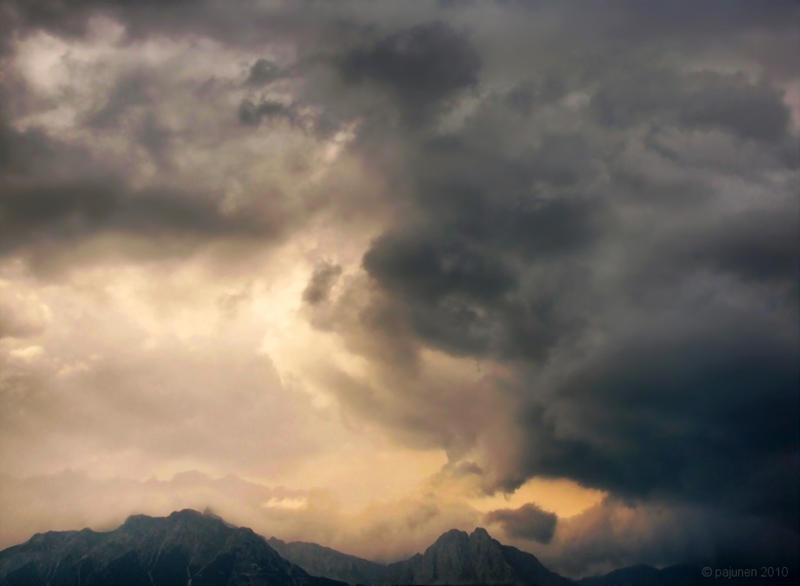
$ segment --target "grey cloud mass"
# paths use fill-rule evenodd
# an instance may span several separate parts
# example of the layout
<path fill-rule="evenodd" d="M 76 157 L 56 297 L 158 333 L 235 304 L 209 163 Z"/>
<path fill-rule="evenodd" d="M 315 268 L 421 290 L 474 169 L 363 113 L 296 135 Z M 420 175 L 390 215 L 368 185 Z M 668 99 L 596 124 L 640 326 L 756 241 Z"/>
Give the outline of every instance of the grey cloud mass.
<path fill-rule="evenodd" d="M 479 56 L 468 39 L 441 22 L 422 24 L 390 34 L 378 40 L 371 46 L 355 49 L 345 56 L 340 66 L 341 72 L 345 79 L 353 84 L 373 83 L 397 99 L 402 108 L 407 108 L 410 116 L 417 117 L 424 114 L 438 102 L 459 90 L 476 84 L 481 63 Z"/>
<path fill-rule="evenodd" d="M 276 80 L 284 76 L 285 72 L 275 63 L 265 58 L 259 58 L 250 68 L 249 74 L 247 78 L 246 83 L 253 86 L 262 86 L 267 85 Z"/>
<path fill-rule="evenodd" d="M 507 535 L 514 537 L 546 543 L 551 541 L 555 532 L 557 521 L 557 515 L 543 510 L 534 503 L 529 503 L 517 509 L 500 509 L 490 512 L 486 518 L 488 523 L 501 523 Z"/>
<path fill-rule="evenodd" d="M 0 364 L 14 375 L 0 376 L 4 420 L 18 435 L 2 434 L 12 487 L 26 474 L 57 474 L 43 454 L 56 437 L 32 440 L 31 453 L 49 464 L 23 470 L 21 451 L 39 426 L 73 438 L 76 445 L 112 445 L 163 474 L 189 469 L 257 475 L 282 448 L 266 431 L 236 434 L 237 427 L 264 424 L 284 430 L 304 486 L 332 483 L 333 474 L 312 475 L 335 442 L 314 434 L 315 425 L 350 447 L 361 432 L 375 434 L 394 449 L 443 454 L 445 470 L 470 470 L 446 485 L 466 500 L 517 491 L 535 479 L 560 479 L 604 493 L 604 501 L 566 519 L 546 501 L 477 511 L 454 504 L 451 519 L 483 519 L 571 576 L 628 563 L 677 564 L 696 554 L 719 559 L 796 563 L 800 354 L 798 329 L 800 70 L 790 55 L 800 53 L 797 2 L 538 2 L 169 2 L 0 2 L 3 74 L 0 88 Z M 87 404 L 64 408 L 87 428 L 60 421 L 52 398 L 84 381 Z M 193 369 L 192 384 L 179 384 L 172 399 L 158 402 L 159 381 L 180 379 L 181 367 Z M 111 316 L 126 316 L 110 341 L 82 330 Z M 219 379 L 203 377 L 203 362 L 216 355 L 242 396 Z M 201 440 L 205 428 L 235 435 L 247 448 L 234 459 L 236 441 Z M 114 423 L 153 415 L 140 433 L 122 434 Z M 66 467 L 100 466 L 88 451 Z M 171 418 L 186 441 L 162 428 Z M 247 343 L 217 339 L 216 324 L 229 335 Z M 104 348 L 127 349 L 124 356 L 109 357 Z M 143 285 L 165 280 L 163 292 Z"/>

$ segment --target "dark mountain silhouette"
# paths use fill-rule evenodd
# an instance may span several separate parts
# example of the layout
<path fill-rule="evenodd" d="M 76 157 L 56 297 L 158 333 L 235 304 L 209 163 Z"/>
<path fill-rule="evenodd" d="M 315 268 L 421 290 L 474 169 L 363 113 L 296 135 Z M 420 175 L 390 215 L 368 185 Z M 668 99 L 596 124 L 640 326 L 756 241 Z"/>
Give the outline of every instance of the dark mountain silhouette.
<path fill-rule="evenodd" d="M 685 566 L 678 566 L 661 570 L 645 565 L 637 565 L 612 571 L 606 575 L 582 579 L 578 582 L 578 586 L 636 586 L 640 585 L 657 586 L 676 586 L 697 584 L 702 577 L 700 573 L 700 568 Z"/>
<path fill-rule="evenodd" d="M 645 565 L 636 565 L 615 570 L 605 575 L 581 579 L 577 582 L 577 586 L 709 586 L 722 583 L 733 583 L 740 586 L 754 586 L 787 585 L 793 582 L 788 567 L 773 566 L 769 567 L 750 566 L 742 563 L 731 565 L 704 566 L 692 564 L 680 564 L 658 569 Z M 721 574 L 715 577 L 715 572 L 730 571 L 732 575 Z M 704 576 L 704 567 L 709 574 Z"/>
<path fill-rule="evenodd" d="M 641 565 L 622 568 L 604 575 L 573 581 L 548 570 L 533 555 L 500 543 L 479 527 L 470 534 L 455 529 L 446 532 L 421 554 L 390 564 L 382 564 L 342 553 L 313 543 L 297 542 L 287 543 L 273 537 L 268 541 L 249 529 L 230 526 L 217 517 L 184 509 L 161 519 L 136 514 L 115 530 L 103 533 L 90 530 L 38 533 L 28 541 L 0 552 L 0 586 L 345 586 L 343 582 L 376 586 L 399 585 L 612 586 L 690 586 L 709 585 L 715 582 L 714 576 L 704 577 L 700 565 L 677 565 L 661 569 Z M 760 575 L 750 577 L 736 576 L 735 583 L 748 586 L 759 584 L 787 584 L 791 578 L 777 574 L 771 578 Z"/>
<path fill-rule="evenodd" d="M 520 586 L 567 586 L 574 583 L 548 570 L 532 555 L 499 543 L 482 528 L 477 528 L 470 535 L 463 531 L 453 530 L 444 533 L 423 553 L 402 561 L 384 565 L 341 553 L 315 544 L 298 542 L 288 543 L 272 538 L 269 543 L 285 557 L 313 574 L 323 575 L 354 584 L 413 584 L 446 585 L 471 584 L 512 584 Z"/>
<path fill-rule="evenodd" d="M 28 541 L 0 552 L 0 585 L 5 586 L 178 586 L 261 586 L 344 586 L 334 580 L 313 577 L 297 566 L 285 560 L 267 544 L 266 540 L 249 529 L 232 527 L 216 517 L 185 509 L 163 518 L 154 518 L 141 515 L 132 516 L 116 530 L 104 533 L 88 530 L 36 534 Z"/>
<path fill-rule="evenodd" d="M 272 536 L 268 542 L 281 556 L 311 573 L 317 575 L 329 577 L 347 582 L 351 584 L 385 584 L 389 579 L 386 565 L 343 553 L 333 549 L 315 543 L 303 542 L 285 542 Z"/>
<path fill-rule="evenodd" d="M 315 575 L 322 575 L 353 584 L 367 584 L 377 586 L 398 585 L 435 585 L 500 584 L 522 586 L 708 586 L 715 583 L 713 571 L 735 568 L 757 570 L 760 574 L 752 577 L 736 576 L 736 583 L 744 586 L 789 584 L 789 578 L 776 574 L 771 577 L 760 576 L 761 567 L 739 563 L 720 563 L 714 566 L 710 577 L 703 576 L 703 564 L 679 564 L 660 569 L 645 565 L 637 565 L 618 569 L 604 575 L 573 581 L 548 570 L 533 555 L 500 543 L 494 539 L 482 528 L 478 528 L 471 534 L 456 530 L 445 532 L 424 552 L 405 560 L 386 565 L 342 553 L 313 543 L 299 542 L 286 543 L 273 537 L 268 541 L 282 556 Z M 776 567 L 771 570 L 780 572 L 781 568 Z"/>

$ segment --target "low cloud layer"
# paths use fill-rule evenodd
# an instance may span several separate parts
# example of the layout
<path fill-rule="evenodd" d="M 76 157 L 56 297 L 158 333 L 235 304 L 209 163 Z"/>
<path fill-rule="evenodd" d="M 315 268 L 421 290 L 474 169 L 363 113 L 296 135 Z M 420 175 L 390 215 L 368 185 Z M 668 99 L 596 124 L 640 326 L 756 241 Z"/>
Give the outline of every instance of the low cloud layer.
<path fill-rule="evenodd" d="M 263 495 L 288 517 L 265 516 L 259 529 L 282 538 L 303 538 L 386 559 L 418 550 L 440 529 L 486 521 L 498 537 L 519 544 L 570 576 L 630 563 L 676 564 L 696 554 L 721 560 L 791 558 L 797 541 L 798 293 L 797 201 L 800 76 L 793 56 L 800 43 L 794 2 L 609 2 L 602 9 L 577 3 L 342 2 L 329 5 L 281 2 L 102 2 L 0 2 L 3 71 L 0 99 L 0 450 L 4 512 L 26 505 L 23 483 L 66 474 L 89 484 L 123 482 L 131 493 L 193 470 L 199 487 L 228 474 L 289 492 Z M 606 497 L 587 501 L 581 513 L 559 511 L 555 491 L 520 497 L 542 478 Z M 336 534 L 304 503 L 308 493 L 339 500 L 353 531 Z M 228 499 L 235 489 L 223 482 L 206 494 L 206 505 L 245 517 Z M 103 525 L 126 516 L 118 506 L 105 505 L 81 522 Z M 67 511 L 77 494 L 65 487 L 46 502 Z M 405 522 L 385 512 L 399 501 L 417 503 Z M 20 538 L 31 519 L 19 517 L 7 540 Z M 503 494 L 518 499 L 508 506 L 479 505 Z M 370 540 L 382 529 L 394 536 L 379 547 Z M 758 545 L 731 536 L 763 535 Z"/>

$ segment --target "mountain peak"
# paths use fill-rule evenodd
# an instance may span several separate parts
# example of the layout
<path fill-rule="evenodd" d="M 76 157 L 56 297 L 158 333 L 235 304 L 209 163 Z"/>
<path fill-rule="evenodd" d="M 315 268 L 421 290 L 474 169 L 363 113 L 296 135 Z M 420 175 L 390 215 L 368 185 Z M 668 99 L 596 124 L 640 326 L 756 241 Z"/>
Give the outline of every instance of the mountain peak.
<path fill-rule="evenodd" d="M 121 528 L 137 528 L 152 522 L 155 518 L 142 514 L 135 514 L 128 516 Z"/>
<path fill-rule="evenodd" d="M 196 521 L 209 520 L 220 521 L 219 517 L 205 513 L 202 513 L 196 510 L 188 508 L 172 512 L 166 519 L 173 520 Z"/>
<path fill-rule="evenodd" d="M 213 522 L 214 524 L 223 523 L 221 519 L 215 516 L 207 515 L 193 509 L 184 509 L 179 511 L 175 511 L 165 517 L 153 517 L 143 514 L 134 514 L 129 516 L 120 528 L 129 531 L 141 531 L 151 529 L 168 527 L 177 524 L 181 524 L 193 526 L 203 523 Z"/>
<path fill-rule="evenodd" d="M 185 508 L 180 510 L 174 511 L 168 516 L 171 518 L 188 517 L 192 517 L 196 518 L 204 516 L 198 511 L 194 509 L 189 508 Z"/>
<path fill-rule="evenodd" d="M 489 541 L 493 540 L 493 539 L 486 529 L 482 527 L 476 527 L 470 535 L 470 539 L 474 540 L 485 541 Z"/>
<path fill-rule="evenodd" d="M 438 539 L 434 542 L 433 546 L 454 543 L 460 543 L 468 541 L 469 535 L 464 531 L 457 529 L 451 529 L 440 535 Z"/>

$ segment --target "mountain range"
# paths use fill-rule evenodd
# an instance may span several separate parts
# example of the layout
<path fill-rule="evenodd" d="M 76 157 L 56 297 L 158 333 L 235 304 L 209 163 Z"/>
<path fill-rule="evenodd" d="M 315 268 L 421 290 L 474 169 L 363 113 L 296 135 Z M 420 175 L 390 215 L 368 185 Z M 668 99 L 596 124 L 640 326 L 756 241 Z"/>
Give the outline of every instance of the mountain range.
<path fill-rule="evenodd" d="M 265 539 L 249 529 L 230 526 L 217 517 L 184 509 L 161 519 L 140 515 L 129 517 L 123 525 L 113 531 L 102 533 L 89 530 L 44 533 L 35 535 L 28 541 L 0 552 L 0 586 L 186 586 L 346 586 L 338 581 L 311 576 L 299 567 L 285 560 L 268 545 Z"/>
<path fill-rule="evenodd" d="M 384 565 L 341 553 L 316 544 L 299 542 L 286 543 L 273 537 L 269 541 L 270 545 L 285 558 L 303 567 L 312 574 L 323 575 L 354 584 L 386 585 L 397 584 L 511 584 L 519 586 L 571 586 L 573 582 L 548 570 L 532 555 L 509 546 L 503 545 L 491 537 L 485 529 L 477 528 L 471 534 L 453 529 L 443 534 L 421 554 L 417 554 L 406 560 Z"/>
<path fill-rule="evenodd" d="M 714 577 L 704 578 L 698 565 L 677 565 L 662 569 L 645 566 L 623 568 L 605 575 L 574 581 L 550 571 L 531 554 L 501 543 L 491 537 L 485 529 L 477 528 L 470 534 L 454 529 L 443 534 L 423 552 L 396 563 L 382 564 L 342 553 L 314 543 L 282 541 L 274 537 L 268 540 L 245 528 L 235 527 L 212 515 L 184 509 L 162 518 L 134 515 L 114 531 L 98 532 L 88 530 L 39 533 L 26 542 L 0 552 L 0 586 L 341 586 L 359 584 L 372 586 L 411 585 L 602 586 L 691 586 L 714 583 Z M 736 579 L 737 584 L 786 584 L 788 579 L 779 577 L 769 581 L 757 577 Z"/>

